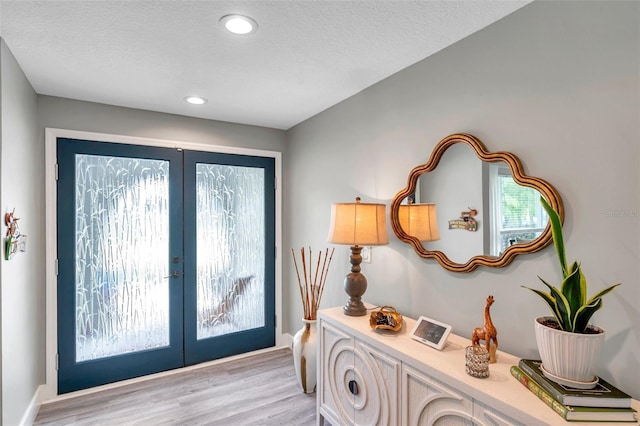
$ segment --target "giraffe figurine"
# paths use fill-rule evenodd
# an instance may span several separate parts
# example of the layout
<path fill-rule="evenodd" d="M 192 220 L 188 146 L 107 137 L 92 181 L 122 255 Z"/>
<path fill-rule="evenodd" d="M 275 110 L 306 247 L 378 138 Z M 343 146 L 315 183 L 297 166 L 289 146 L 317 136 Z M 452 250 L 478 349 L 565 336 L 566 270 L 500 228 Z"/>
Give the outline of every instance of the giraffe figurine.
<path fill-rule="evenodd" d="M 496 363 L 496 353 L 498 346 L 497 335 L 497 331 L 491 319 L 490 310 L 491 305 L 494 303 L 494 299 L 492 295 L 488 295 L 484 309 L 484 325 L 481 327 L 476 327 L 473 331 L 471 340 L 473 345 L 479 345 L 479 340 L 484 340 L 486 348 L 490 356 L 489 363 Z M 493 346 L 491 343 L 493 340 Z"/>

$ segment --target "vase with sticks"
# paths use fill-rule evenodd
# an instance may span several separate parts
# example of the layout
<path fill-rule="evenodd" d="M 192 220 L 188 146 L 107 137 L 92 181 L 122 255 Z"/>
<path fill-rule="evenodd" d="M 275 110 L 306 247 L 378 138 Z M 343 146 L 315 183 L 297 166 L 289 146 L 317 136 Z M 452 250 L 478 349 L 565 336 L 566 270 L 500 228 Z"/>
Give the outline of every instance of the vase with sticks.
<path fill-rule="evenodd" d="M 330 251 L 326 249 L 318 253 L 315 272 L 313 268 L 314 257 L 310 247 L 308 251 L 309 264 L 307 268 L 307 258 L 304 248 L 300 248 L 301 268 L 299 268 L 295 253 L 292 248 L 292 254 L 297 277 L 300 295 L 303 307 L 303 318 L 304 326 L 294 335 L 292 349 L 297 380 L 300 387 L 304 393 L 313 393 L 316 387 L 317 377 L 316 367 L 317 351 L 316 316 L 319 308 L 334 250 Z"/>

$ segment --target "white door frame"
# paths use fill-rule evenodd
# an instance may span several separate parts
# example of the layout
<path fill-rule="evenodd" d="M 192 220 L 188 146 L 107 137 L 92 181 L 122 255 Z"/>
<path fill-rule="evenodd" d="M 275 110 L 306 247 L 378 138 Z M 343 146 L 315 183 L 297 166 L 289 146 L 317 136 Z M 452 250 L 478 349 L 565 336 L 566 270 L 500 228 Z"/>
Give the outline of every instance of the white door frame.
<path fill-rule="evenodd" d="M 103 142 L 120 143 L 202 151 L 267 157 L 275 159 L 276 192 L 275 197 L 275 234 L 276 252 L 275 281 L 276 347 L 282 346 L 287 343 L 282 333 L 282 278 L 281 233 L 281 152 L 236 147 L 212 145 L 179 141 L 109 134 L 51 128 L 45 128 L 45 245 L 46 249 L 45 264 L 46 306 L 46 354 L 45 358 L 46 374 L 46 382 L 42 402 L 57 398 L 57 272 L 57 222 L 56 143 L 58 138 L 69 138 Z M 127 384 L 144 378 L 127 380 Z M 79 391 L 68 395 L 86 393 L 88 391 Z"/>

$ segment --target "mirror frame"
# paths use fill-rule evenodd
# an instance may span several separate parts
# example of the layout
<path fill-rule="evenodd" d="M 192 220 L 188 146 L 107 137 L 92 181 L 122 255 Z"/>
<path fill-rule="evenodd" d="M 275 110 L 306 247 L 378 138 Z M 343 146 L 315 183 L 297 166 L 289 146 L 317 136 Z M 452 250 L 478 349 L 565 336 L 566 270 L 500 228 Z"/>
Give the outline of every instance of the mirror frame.
<path fill-rule="evenodd" d="M 399 207 L 407 197 L 415 192 L 419 176 L 432 171 L 436 168 L 444 153 L 451 146 L 460 143 L 470 146 L 480 160 L 488 162 L 497 162 L 502 161 L 508 164 L 515 182 L 523 186 L 534 188 L 541 193 L 555 211 L 559 214 L 561 222 L 564 222 L 564 208 L 560 195 L 552 185 L 540 178 L 525 175 L 521 162 L 517 156 L 509 152 L 488 152 L 480 140 L 469 134 L 460 133 L 447 136 L 436 145 L 427 163 L 416 167 L 409 173 L 407 187 L 397 193 L 391 204 L 390 215 L 391 226 L 395 234 L 401 241 L 411 244 L 419 256 L 423 258 L 434 258 L 446 269 L 453 272 L 470 272 L 482 265 L 490 267 L 503 267 L 509 264 L 519 254 L 537 252 L 552 243 L 552 236 L 549 222 L 540 236 L 531 242 L 520 244 L 515 244 L 506 249 L 499 258 L 485 255 L 476 255 L 463 264 L 451 261 L 444 252 L 427 250 L 417 238 L 409 235 L 402 229 L 399 219 Z"/>

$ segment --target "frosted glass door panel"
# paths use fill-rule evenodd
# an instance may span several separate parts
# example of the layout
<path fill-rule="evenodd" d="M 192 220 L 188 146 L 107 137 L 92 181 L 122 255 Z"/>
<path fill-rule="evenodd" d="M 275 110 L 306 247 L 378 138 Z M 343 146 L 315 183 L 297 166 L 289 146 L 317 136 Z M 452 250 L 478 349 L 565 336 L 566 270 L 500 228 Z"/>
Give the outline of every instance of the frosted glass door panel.
<path fill-rule="evenodd" d="M 76 257 L 75 261 L 76 289 L 76 361 L 79 362 L 169 346 L 169 283 L 167 268 L 169 255 L 169 161 L 161 160 L 76 154 L 76 180 L 75 209 Z"/>
<path fill-rule="evenodd" d="M 265 326 L 265 296 L 264 292 L 265 248 L 265 179 L 264 170 L 260 168 L 213 164 L 196 164 L 196 216 L 197 260 L 196 282 L 197 290 L 197 340 L 199 340 Z"/>

